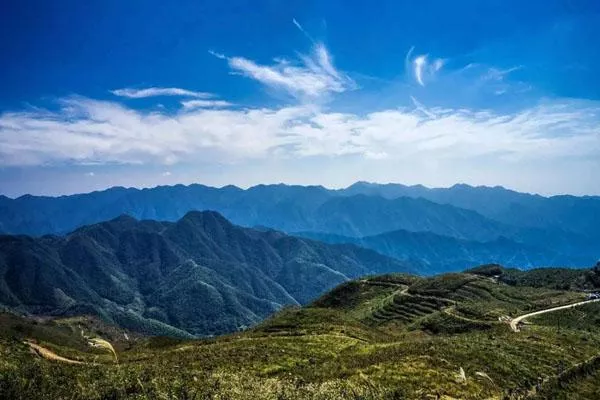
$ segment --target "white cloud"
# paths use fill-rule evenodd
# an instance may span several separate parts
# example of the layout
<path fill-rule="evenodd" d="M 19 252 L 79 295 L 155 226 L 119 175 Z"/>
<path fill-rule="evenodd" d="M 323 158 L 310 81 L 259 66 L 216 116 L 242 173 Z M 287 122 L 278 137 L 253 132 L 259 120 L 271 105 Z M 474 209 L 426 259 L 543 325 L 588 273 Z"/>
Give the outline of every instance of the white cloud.
<path fill-rule="evenodd" d="M 172 175 L 170 171 L 166 171 L 162 173 L 161 176 L 166 177 L 167 177 Z"/>
<path fill-rule="evenodd" d="M 270 88 L 281 90 L 295 97 L 302 99 L 315 99 L 331 93 L 341 93 L 356 88 L 356 83 L 345 74 L 339 71 L 334 67 L 331 55 L 322 43 L 317 43 L 310 55 L 301 55 L 297 63 L 284 59 L 277 59 L 273 65 L 263 65 L 243 57 L 231 57 L 227 58 L 230 68 L 238 73 L 255 80 Z M 210 52 L 218 58 L 226 57 L 218 53 Z"/>
<path fill-rule="evenodd" d="M 486 72 L 482 77 L 483 80 L 490 80 L 499 82 L 504 80 L 506 76 L 513 72 L 523 69 L 523 66 L 520 65 L 502 70 L 495 67 L 489 67 Z"/>
<path fill-rule="evenodd" d="M 301 33 L 313 43 L 315 43 L 315 41 L 308 33 L 298 21 L 294 18 L 293 17 L 292 22 Z"/>
<path fill-rule="evenodd" d="M 421 56 L 416 57 L 413 62 L 414 66 L 414 70 L 415 78 L 420 85 L 424 86 L 423 78 L 424 70 L 427 64 L 427 60 L 425 55 L 421 55 Z"/>
<path fill-rule="evenodd" d="M 405 61 L 406 67 L 411 71 L 417 83 L 424 87 L 429 79 L 433 79 L 438 72 L 442 69 L 446 61 L 440 58 L 436 58 L 430 62 L 426 54 L 419 55 L 413 58 L 412 55 L 415 49 L 413 45 L 406 54 Z"/>
<path fill-rule="evenodd" d="M 232 103 L 222 100 L 188 100 L 186 101 L 182 101 L 181 103 L 184 109 L 189 110 L 189 109 L 204 108 L 219 108 L 232 106 Z"/>
<path fill-rule="evenodd" d="M 141 98 L 164 96 L 178 96 L 182 97 L 207 98 L 213 97 L 213 95 L 209 93 L 193 91 L 179 88 L 171 88 L 151 87 L 149 88 L 140 89 L 130 88 L 126 88 L 113 90 L 110 92 L 117 96 L 136 99 Z"/>
<path fill-rule="evenodd" d="M 82 98 L 70 98 L 62 101 L 62 108 L 57 111 L 39 110 L 4 113 L 0 115 L 0 166 L 16 166 L 120 164 L 167 165 L 198 160 L 205 162 L 235 163 L 274 159 L 300 159 L 317 156 L 343 160 L 343 156 L 355 155 L 385 163 L 394 160 L 420 162 L 424 159 L 469 162 L 476 168 L 481 157 L 497 160 L 499 170 L 504 163 L 545 161 L 569 158 L 592 158 L 600 154 L 600 106 L 595 103 L 558 102 L 544 104 L 511 114 L 499 114 L 489 111 L 458 109 L 427 108 L 415 99 L 415 107 L 408 109 L 385 109 L 365 114 L 338 113 L 307 105 L 295 107 L 235 109 L 193 108 L 172 114 L 167 111 L 138 111 L 118 103 Z"/>
<path fill-rule="evenodd" d="M 94 177 L 95 175 L 95 173 L 93 172 L 88 172 L 86 175 L 90 177 Z"/>
<path fill-rule="evenodd" d="M 502 68 L 481 63 L 471 63 L 455 71 L 450 77 L 450 79 L 454 78 L 460 83 L 462 88 L 466 91 L 478 92 L 482 95 L 495 96 L 515 96 L 533 90 L 533 87 L 528 83 L 519 79 L 515 72 L 525 69 L 525 67 L 521 65 L 514 66 L 506 68 Z"/>
<path fill-rule="evenodd" d="M 364 153 L 364 157 L 368 159 L 377 160 L 383 160 L 388 158 L 389 156 L 389 154 L 383 151 L 379 152 L 375 152 L 367 151 Z"/>

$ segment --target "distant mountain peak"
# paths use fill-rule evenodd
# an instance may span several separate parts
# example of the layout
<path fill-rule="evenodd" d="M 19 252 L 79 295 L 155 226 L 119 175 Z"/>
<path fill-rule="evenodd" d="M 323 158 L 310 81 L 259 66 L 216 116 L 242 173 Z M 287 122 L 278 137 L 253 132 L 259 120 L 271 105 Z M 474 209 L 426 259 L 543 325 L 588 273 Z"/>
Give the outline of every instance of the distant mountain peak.
<path fill-rule="evenodd" d="M 85 232 L 91 229 L 103 228 L 107 228 L 111 230 L 115 230 L 119 231 L 126 230 L 133 228 L 138 225 L 139 221 L 135 218 L 130 215 L 126 214 L 122 214 L 117 217 L 107 221 L 101 222 L 94 224 L 81 226 L 72 232 Z"/>
<path fill-rule="evenodd" d="M 371 182 L 365 181 L 358 181 L 348 186 L 348 188 L 355 187 L 366 186 L 370 186 L 377 185 Z"/>
<path fill-rule="evenodd" d="M 186 213 L 177 223 L 190 222 L 196 224 L 201 224 L 205 225 L 209 223 L 222 226 L 233 226 L 233 224 L 217 211 L 209 210 L 202 211 L 194 210 Z"/>
<path fill-rule="evenodd" d="M 221 188 L 221 189 L 226 190 L 243 191 L 243 189 L 235 185 L 229 184 L 230 185 L 226 185 L 222 187 Z"/>
<path fill-rule="evenodd" d="M 138 220 L 132 216 L 128 214 L 122 214 L 117 217 L 109 221 L 109 222 L 118 223 L 124 223 L 137 222 Z"/>

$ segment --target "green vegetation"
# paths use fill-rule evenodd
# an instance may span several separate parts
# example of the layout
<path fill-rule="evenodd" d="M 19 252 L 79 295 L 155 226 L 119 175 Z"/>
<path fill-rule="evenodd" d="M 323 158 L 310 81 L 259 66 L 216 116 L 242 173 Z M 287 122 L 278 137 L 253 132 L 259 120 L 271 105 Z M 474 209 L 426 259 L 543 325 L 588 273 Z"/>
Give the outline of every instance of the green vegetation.
<path fill-rule="evenodd" d="M 4 314 L 0 320 L 2 335 L 0 342 L 0 398 L 31 399 L 63 398 L 78 399 L 402 399 L 444 398 L 479 399 L 523 398 L 527 395 L 539 398 L 564 398 L 567 389 L 583 398 L 598 389 L 598 350 L 600 343 L 600 304 L 593 304 L 532 318 L 520 333 L 515 333 L 498 317 L 511 316 L 581 300 L 585 295 L 579 292 L 509 285 L 490 276 L 468 273 L 427 278 L 399 275 L 371 277 L 343 284 L 306 307 L 288 307 L 250 330 L 212 339 L 192 340 L 135 337 L 125 341 L 124 331 L 97 325 L 93 334 L 114 344 L 119 360 L 117 365 L 110 353 L 87 345 L 75 328 L 93 326 L 86 318 L 37 322 Z M 24 339 L 30 339 L 64 357 L 85 362 L 77 365 L 48 360 L 32 353 Z M 540 381 L 541 390 L 533 390 Z M 560 330 L 555 320 L 560 318 Z"/>
<path fill-rule="evenodd" d="M 149 335 L 162 335 L 192 338 L 234 332 L 256 324 L 283 306 L 305 304 L 336 285 L 349 279 L 369 274 L 412 270 L 408 264 L 353 245 L 330 245 L 273 231 L 262 231 L 235 226 L 216 212 L 190 212 L 177 222 L 139 221 L 126 216 L 98 224 L 83 227 L 64 237 L 50 236 L 39 238 L 0 235 L 0 304 L 21 312 L 59 316 L 90 314 L 97 315 L 114 324 Z"/>
<path fill-rule="evenodd" d="M 514 286 L 523 286 L 551 288 L 561 290 L 576 290 L 581 289 L 590 290 L 600 288 L 600 262 L 598 262 L 595 267 L 588 269 L 554 268 L 540 268 L 524 271 L 512 268 L 508 269 L 496 264 L 482 266 L 466 271 L 471 273 L 490 277 L 495 276 L 502 282 Z"/>

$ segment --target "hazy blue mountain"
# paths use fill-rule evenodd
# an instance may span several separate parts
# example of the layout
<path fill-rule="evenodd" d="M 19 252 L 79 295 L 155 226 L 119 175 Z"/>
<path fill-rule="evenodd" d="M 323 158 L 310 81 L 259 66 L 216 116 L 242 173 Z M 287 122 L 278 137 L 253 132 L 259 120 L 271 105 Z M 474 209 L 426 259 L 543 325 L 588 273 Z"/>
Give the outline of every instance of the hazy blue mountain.
<path fill-rule="evenodd" d="M 372 249 L 378 252 L 401 260 L 405 260 L 419 265 L 421 274 L 435 274 L 453 271 L 459 271 L 476 266 L 488 263 L 494 263 L 516 268 L 527 269 L 542 266 L 555 266 L 586 267 L 594 262 L 594 257 L 564 255 L 552 249 L 527 245 L 503 237 L 485 242 L 465 240 L 436 234 L 429 232 L 411 232 L 404 230 L 399 230 L 377 235 L 358 238 L 331 234 L 310 232 L 298 232 L 298 236 L 311 238 L 329 243 L 349 243 Z"/>
<path fill-rule="evenodd" d="M 405 197 L 430 200 L 421 205 L 421 210 L 431 207 L 431 202 L 473 211 L 481 215 L 470 214 L 469 218 L 478 219 L 477 223 L 482 224 L 480 216 L 515 227 L 545 229 L 550 228 L 587 236 L 591 235 L 600 222 L 600 197 L 557 196 L 547 197 L 516 192 L 499 187 L 474 187 L 462 184 L 446 188 L 427 188 L 421 185 L 409 186 L 398 184 L 377 184 L 358 182 L 348 188 L 340 190 L 330 190 L 317 186 L 259 185 L 245 190 L 232 186 L 217 188 L 200 185 L 190 185 L 162 186 L 150 189 L 127 189 L 117 187 L 102 191 L 70 196 L 52 197 L 26 195 L 13 200 L 0 195 L 0 228 L 3 233 L 40 235 L 50 233 L 67 233 L 80 226 L 113 218 L 126 213 L 137 218 L 175 221 L 191 210 L 216 210 L 235 222 L 246 226 L 263 225 L 288 231 L 301 230 L 315 230 L 319 225 L 322 214 L 330 212 L 334 204 L 347 205 L 340 197 L 354 197 L 360 194 L 364 202 L 369 197 L 382 197 L 391 201 Z M 427 222 L 414 220 L 400 228 L 412 230 L 428 230 Z M 417 205 L 416 201 L 407 205 L 406 201 L 395 205 L 412 211 Z M 382 233 L 388 228 L 370 227 L 373 232 Z M 437 229 L 455 229 L 454 223 Z M 447 212 L 456 213 L 456 209 L 446 208 Z M 354 229 L 347 227 L 341 228 L 347 231 Z M 396 215 L 403 210 L 395 210 Z M 458 237 L 462 234 L 451 234 Z"/>
<path fill-rule="evenodd" d="M 200 185 L 164 186 L 143 190 L 119 188 L 73 196 L 51 197 L 24 196 L 16 199 L 0 198 L 0 229 L 5 233 L 39 235 L 50 233 L 65 234 L 83 225 L 101 222 L 125 214 L 141 219 L 176 221 L 191 210 L 215 210 L 236 224 L 248 227 L 261 226 L 288 232 L 307 231 L 354 237 L 372 236 L 394 231 L 429 232 L 451 238 L 480 242 L 492 242 L 502 238 L 521 244 L 527 248 L 535 248 L 560 257 L 550 259 L 570 261 L 565 264 L 579 264 L 583 258 L 595 262 L 600 256 L 600 237 L 596 234 L 600 221 L 600 198 L 565 196 L 546 197 L 516 192 L 499 187 L 473 187 L 466 185 L 456 185 L 450 188 L 429 189 L 423 186 L 383 185 L 359 182 L 343 190 L 329 190 L 320 186 L 259 185 L 245 190 L 234 186 L 216 188 Z M 525 265 L 546 266 L 536 261 Z"/>
<path fill-rule="evenodd" d="M 311 240 L 294 237 L 275 231 L 259 231 L 234 225 L 215 212 L 190 212 L 176 222 L 139 221 L 126 215 L 103 223 L 81 227 L 69 235 L 34 238 L 26 236 L 0 236 L 0 304 L 21 311 L 44 314 L 72 314 L 93 313 L 131 329 L 157 334 L 214 334 L 232 331 L 242 326 L 254 324 L 286 304 L 304 304 L 342 281 L 368 274 L 396 271 L 416 271 L 411 265 L 353 245 L 330 245 Z"/>
<path fill-rule="evenodd" d="M 496 238 L 506 232 L 509 228 L 488 219 L 472 211 L 448 205 L 439 204 L 423 199 L 415 199 L 407 197 L 388 199 L 380 197 L 361 195 L 347 197 L 343 196 L 333 198 L 324 203 L 317 211 L 313 229 L 308 230 L 358 237 L 378 234 L 400 229 L 416 232 L 432 232 L 443 235 L 472 239 L 479 238 L 484 240 Z"/>
<path fill-rule="evenodd" d="M 26 195 L 15 199 L 4 198 L 0 203 L 0 227 L 4 233 L 15 234 L 41 235 L 51 233 L 67 233 L 81 226 L 104 221 L 125 214 L 141 219 L 151 219 L 169 221 L 176 221 L 190 211 L 216 210 L 234 222 L 246 226 L 262 225 L 281 228 L 281 225 L 300 228 L 305 226 L 307 217 L 313 213 L 315 209 L 332 196 L 329 191 L 321 187 L 312 187 L 277 185 L 261 185 L 245 190 L 232 186 L 216 188 L 196 184 L 192 185 L 161 186 L 150 189 L 128 189 L 116 187 L 102 191 L 79 195 L 52 197 Z"/>
<path fill-rule="evenodd" d="M 441 204 L 447 204 L 466 209 L 472 210 L 486 217 L 503 223 L 520 227 L 560 229 L 574 233 L 586 235 L 593 235 L 600 223 L 600 197 L 594 196 L 585 196 L 581 197 L 565 195 L 546 197 L 538 195 L 517 192 L 499 186 L 491 187 L 481 186 L 475 187 L 464 184 L 458 184 L 448 188 L 428 188 L 421 185 L 409 186 L 398 184 L 379 184 L 364 182 L 358 182 L 337 193 L 353 196 L 359 194 L 384 197 L 390 199 L 402 197 L 422 198 Z"/>
<path fill-rule="evenodd" d="M 426 200 L 406 197 L 391 199 L 375 196 L 362 195 L 348 196 L 317 186 L 260 185 L 244 190 L 231 186 L 216 188 L 199 185 L 178 185 L 170 187 L 165 186 L 142 190 L 118 188 L 88 194 L 53 198 L 47 197 L 24 196 L 0 205 L 0 218 L 5 233 L 39 235 L 50 233 L 66 233 L 80 226 L 112 219 L 120 215 L 127 214 L 139 219 L 149 219 L 175 221 L 191 210 L 216 210 L 233 222 L 245 226 L 265 226 L 289 232 L 298 231 L 319 231 L 360 237 L 400 229 L 415 231 L 429 231 L 455 237 L 485 240 L 495 238 L 506 233 L 508 228 L 486 218 L 476 212 Z"/>

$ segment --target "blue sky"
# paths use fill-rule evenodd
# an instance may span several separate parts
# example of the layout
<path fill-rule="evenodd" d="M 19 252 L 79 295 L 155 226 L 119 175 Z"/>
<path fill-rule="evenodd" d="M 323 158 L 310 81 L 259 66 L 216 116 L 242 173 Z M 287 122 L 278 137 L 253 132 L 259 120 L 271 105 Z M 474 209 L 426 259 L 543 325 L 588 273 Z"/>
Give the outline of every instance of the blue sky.
<path fill-rule="evenodd" d="M 544 193 L 600 194 L 600 80 L 596 71 L 600 58 L 600 3 L 596 1 L 291 1 L 63 1 L 56 2 L 6 0 L 0 6 L 0 193 L 8 195 L 73 193 L 105 188 L 112 185 L 135 186 L 199 182 L 218 186 L 281 182 L 341 187 L 358 180 L 446 186 L 461 182 L 477 185 L 501 185 L 525 191 Z"/>

